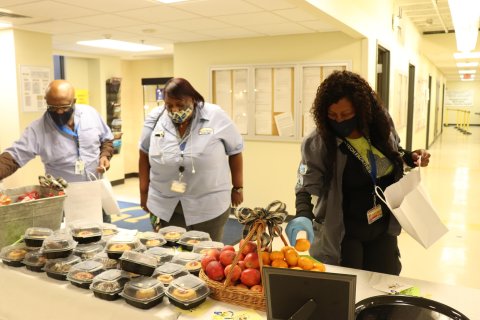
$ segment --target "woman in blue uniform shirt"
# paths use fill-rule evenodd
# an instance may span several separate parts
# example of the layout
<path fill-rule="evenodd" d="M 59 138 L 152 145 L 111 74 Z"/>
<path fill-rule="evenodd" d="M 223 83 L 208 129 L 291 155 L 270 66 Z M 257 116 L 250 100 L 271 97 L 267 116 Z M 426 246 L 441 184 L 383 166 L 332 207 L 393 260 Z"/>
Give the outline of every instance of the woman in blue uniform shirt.
<path fill-rule="evenodd" d="M 164 90 L 165 105 L 152 111 L 145 121 L 140 143 L 139 174 L 140 181 L 141 207 L 152 214 L 152 223 L 156 229 L 170 225 L 185 227 L 189 230 L 196 230 L 208 232 L 213 240 L 221 241 L 225 224 L 229 216 L 232 206 L 238 206 L 243 200 L 243 139 L 234 124 L 219 106 L 205 102 L 203 97 L 187 80 L 180 78 L 172 78 L 166 84 Z"/>

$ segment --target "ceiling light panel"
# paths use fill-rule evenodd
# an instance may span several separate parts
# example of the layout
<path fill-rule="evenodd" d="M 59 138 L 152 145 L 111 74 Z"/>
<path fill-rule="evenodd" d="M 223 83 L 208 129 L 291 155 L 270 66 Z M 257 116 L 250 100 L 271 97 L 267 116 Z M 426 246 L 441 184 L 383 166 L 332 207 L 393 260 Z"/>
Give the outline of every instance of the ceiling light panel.
<path fill-rule="evenodd" d="M 108 39 L 101 39 L 97 40 L 79 41 L 76 43 L 82 45 L 115 50 L 133 52 L 139 52 L 154 51 L 163 50 L 163 48 L 161 47 L 154 46 L 137 43 Z"/>

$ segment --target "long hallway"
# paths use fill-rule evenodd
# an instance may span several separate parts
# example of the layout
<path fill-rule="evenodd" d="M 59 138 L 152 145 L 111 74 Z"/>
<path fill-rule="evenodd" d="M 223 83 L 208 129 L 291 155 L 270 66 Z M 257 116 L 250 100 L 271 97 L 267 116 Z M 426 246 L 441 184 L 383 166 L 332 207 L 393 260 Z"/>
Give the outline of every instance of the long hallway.
<path fill-rule="evenodd" d="M 422 180 L 441 219 L 450 231 L 427 250 L 420 245 L 403 231 L 399 238 L 399 242 L 402 258 L 403 269 L 401 275 L 407 277 L 471 287 L 480 288 L 480 251 L 478 247 L 480 240 L 480 160 L 480 127 L 470 127 L 471 135 L 464 135 L 453 127 L 446 127 L 428 151 L 432 154 L 429 166 L 422 169 Z"/>
<path fill-rule="evenodd" d="M 400 276 L 469 287 L 480 288 L 480 251 L 478 247 L 480 239 L 480 127 L 470 127 L 471 135 L 464 135 L 452 127 L 445 127 L 442 133 L 429 150 L 432 155 L 429 166 L 422 169 L 422 180 L 442 221 L 448 227 L 449 232 L 427 250 L 419 244 L 403 231 L 399 238 L 403 269 Z M 113 187 L 118 199 L 137 203 L 139 202 L 138 179 L 130 178 L 124 184 Z"/>

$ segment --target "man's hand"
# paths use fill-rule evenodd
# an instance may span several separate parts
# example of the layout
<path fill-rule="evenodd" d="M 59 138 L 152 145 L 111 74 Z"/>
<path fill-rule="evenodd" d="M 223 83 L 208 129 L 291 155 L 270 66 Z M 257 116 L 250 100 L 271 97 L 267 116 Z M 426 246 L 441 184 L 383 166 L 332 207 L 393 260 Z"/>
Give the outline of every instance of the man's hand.
<path fill-rule="evenodd" d="M 428 166 L 429 162 L 430 154 L 427 150 L 421 149 L 419 149 L 412 152 L 412 159 L 418 167 L 419 166 L 424 167 Z"/>
<path fill-rule="evenodd" d="M 97 170 L 98 173 L 105 173 L 110 167 L 110 162 L 106 156 L 102 156 L 99 161 L 99 165 L 96 170 Z"/>

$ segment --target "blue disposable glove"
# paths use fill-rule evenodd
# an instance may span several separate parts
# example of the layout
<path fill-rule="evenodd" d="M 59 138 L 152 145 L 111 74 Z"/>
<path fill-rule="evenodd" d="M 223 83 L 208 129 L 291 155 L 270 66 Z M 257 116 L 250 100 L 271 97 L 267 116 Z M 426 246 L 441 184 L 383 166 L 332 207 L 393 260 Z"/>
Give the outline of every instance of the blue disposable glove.
<path fill-rule="evenodd" d="M 300 216 L 293 219 L 287 224 L 285 231 L 288 238 L 291 246 L 295 246 L 296 242 L 297 233 L 300 231 L 306 231 L 309 242 L 313 243 L 314 234 L 312 220 L 308 218 Z"/>

